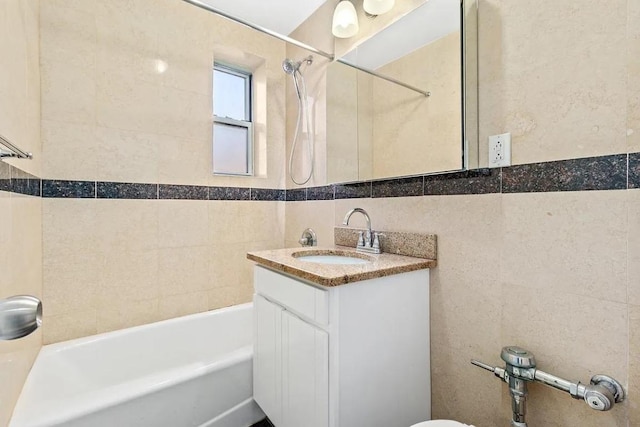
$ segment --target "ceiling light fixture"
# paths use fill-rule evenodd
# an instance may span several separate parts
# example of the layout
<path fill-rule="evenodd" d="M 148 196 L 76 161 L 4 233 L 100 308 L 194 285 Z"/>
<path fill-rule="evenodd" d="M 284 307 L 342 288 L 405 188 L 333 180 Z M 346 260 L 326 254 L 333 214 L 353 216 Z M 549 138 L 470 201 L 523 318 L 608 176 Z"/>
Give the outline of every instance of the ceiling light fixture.
<path fill-rule="evenodd" d="M 363 7 L 366 13 L 374 16 L 381 15 L 390 11 L 393 7 L 395 3 L 395 0 L 364 0 Z"/>
<path fill-rule="evenodd" d="M 348 38 L 352 37 L 358 33 L 359 29 L 358 19 L 355 7 L 349 0 L 343 0 L 339 2 L 334 11 L 332 25 L 332 32 L 335 37 L 342 38 Z M 391 0 L 392 4 L 395 0 Z"/>

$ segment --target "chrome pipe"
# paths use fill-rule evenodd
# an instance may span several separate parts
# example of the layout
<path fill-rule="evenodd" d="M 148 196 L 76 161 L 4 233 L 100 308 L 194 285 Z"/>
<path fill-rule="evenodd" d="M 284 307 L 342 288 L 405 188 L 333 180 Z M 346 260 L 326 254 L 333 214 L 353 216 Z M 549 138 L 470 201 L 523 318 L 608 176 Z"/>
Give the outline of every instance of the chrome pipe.
<path fill-rule="evenodd" d="M 379 78 L 390 82 L 406 88 L 410 90 L 414 91 L 426 97 L 431 97 L 431 91 L 425 91 L 421 89 L 398 80 L 384 75 L 363 67 L 348 62 L 341 59 L 338 59 L 335 61 L 354 68 L 358 70 Z M 183 0 L 188 1 L 190 0 Z"/>
<path fill-rule="evenodd" d="M 276 38 L 324 57 L 332 61 L 336 58 L 334 55 L 320 50 L 301 42 L 258 25 L 249 22 L 245 20 L 222 11 L 199 0 L 182 0 L 185 2 L 205 10 L 216 14 L 240 24 Z"/>
<path fill-rule="evenodd" d="M 25 295 L 15 296 L 0 300 L 0 340 L 12 340 L 24 337 L 30 334 L 41 326 L 42 322 L 42 305 L 40 300 L 36 297 Z"/>
<path fill-rule="evenodd" d="M 24 151 L 19 148 L 4 137 L 0 134 L 0 144 L 1 144 L 8 148 L 11 152 L 0 151 L 0 158 L 4 158 L 8 157 L 13 158 L 28 159 L 32 159 L 32 154 Z"/>
<path fill-rule="evenodd" d="M 575 384 L 569 381 L 551 374 L 549 374 L 543 371 L 536 370 L 534 376 L 535 380 L 552 387 L 566 392 L 571 393 L 573 388 L 575 388 Z"/>

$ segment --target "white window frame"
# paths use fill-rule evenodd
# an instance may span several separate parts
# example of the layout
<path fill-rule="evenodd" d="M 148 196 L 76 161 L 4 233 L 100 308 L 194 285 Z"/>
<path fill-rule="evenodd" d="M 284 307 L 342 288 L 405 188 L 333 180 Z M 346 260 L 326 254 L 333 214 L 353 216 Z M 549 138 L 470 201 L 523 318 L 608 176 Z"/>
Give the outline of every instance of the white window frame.
<path fill-rule="evenodd" d="M 214 62 L 213 70 L 230 74 L 244 79 L 245 87 L 244 96 L 245 94 L 245 117 L 248 120 L 240 120 L 228 117 L 223 117 L 213 114 L 213 126 L 218 123 L 230 126 L 242 127 L 247 129 L 247 173 L 215 172 L 215 159 L 213 159 L 213 175 L 240 176 L 254 176 L 254 152 L 253 119 L 252 73 L 225 63 Z M 213 153 L 215 150 L 215 136 L 212 140 Z M 214 97 L 215 95 L 215 81 L 214 83 Z"/>

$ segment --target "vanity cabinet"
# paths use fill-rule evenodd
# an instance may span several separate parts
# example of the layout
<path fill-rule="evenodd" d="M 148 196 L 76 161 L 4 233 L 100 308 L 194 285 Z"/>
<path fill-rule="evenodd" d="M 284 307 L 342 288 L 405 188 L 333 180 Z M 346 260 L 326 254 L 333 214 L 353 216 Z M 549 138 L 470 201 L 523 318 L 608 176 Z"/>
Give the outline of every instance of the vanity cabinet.
<path fill-rule="evenodd" d="M 332 287 L 324 287 L 256 265 L 254 273 L 255 283 L 254 308 L 254 398 L 276 427 L 405 427 L 430 418 L 429 297 L 428 269 L 419 270 Z"/>

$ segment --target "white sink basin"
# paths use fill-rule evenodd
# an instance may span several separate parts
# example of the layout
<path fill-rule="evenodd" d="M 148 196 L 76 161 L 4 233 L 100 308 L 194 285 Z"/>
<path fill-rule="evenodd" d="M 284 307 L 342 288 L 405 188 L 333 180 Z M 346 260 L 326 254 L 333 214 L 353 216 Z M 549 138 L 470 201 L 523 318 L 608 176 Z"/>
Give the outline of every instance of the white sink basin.
<path fill-rule="evenodd" d="M 331 253 L 324 254 L 312 253 L 306 254 L 303 252 L 294 254 L 297 259 L 301 261 L 322 264 L 345 265 L 362 265 L 371 262 L 370 260 L 363 257 L 358 257 L 351 254 Z"/>
<path fill-rule="evenodd" d="M 356 265 L 365 264 L 369 263 L 369 261 L 364 259 L 345 256 L 335 255 L 310 255 L 308 256 L 298 257 L 298 259 L 302 261 L 309 262 L 324 264 Z"/>

